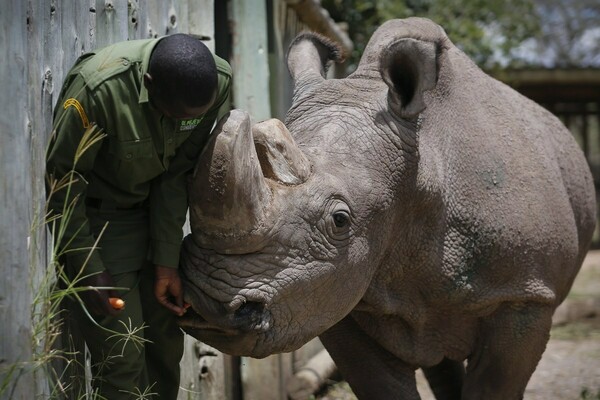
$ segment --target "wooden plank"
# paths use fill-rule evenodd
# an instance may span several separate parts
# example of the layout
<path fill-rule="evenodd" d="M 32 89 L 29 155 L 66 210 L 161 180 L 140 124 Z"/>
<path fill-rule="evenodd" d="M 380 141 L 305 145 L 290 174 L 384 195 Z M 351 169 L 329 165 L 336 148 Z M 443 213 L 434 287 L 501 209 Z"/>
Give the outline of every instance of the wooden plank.
<path fill-rule="evenodd" d="M 223 354 L 217 350 L 186 335 L 185 344 L 186 350 L 181 363 L 182 374 L 181 379 L 182 388 L 194 388 L 187 392 L 187 397 L 182 396 L 185 389 L 180 390 L 179 399 L 212 399 L 235 400 L 239 399 L 239 367 L 236 363 L 237 359 Z M 214 0 L 190 0 L 186 2 L 180 2 L 179 7 L 175 9 L 176 20 L 178 24 L 177 28 L 179 32 L 192 34 L 201 37 L 214 38 Z M 214 40 L 203 40 L 209 49 L 214 52 Z M 171 16 L 169 23 L 173 22 Z M 190 231 L 188 226 L 186 233 Z"/>
<path fill-rule="evenodd" d="M 263 359 L 256 359 L 248 357 L 242 357 L 241 366 L 241 373 L 243 396 L 243 400 L 279 400 L 287 398 L 286 382 L 292 375 L 292 353 L 276 354 Z"/>
<path fill-rule="evenodd" d="M 269 55 L 270 85 L 270 90 L 272 110 L 273 117 L 277 118 L 283 121 L 291 103 L 293 92 L 293 83 L 286 64 L 286 56 L 287 50 L 291 42 L 301 30 L 305 29 L 305 25 L 300 22 L 296 14 L 285 2 L 278 1 L 272 3 L 272 18 L 269 22 L 272 26 L 273 35 L 271 38 L 273 45 Z"/>
<path fill-rule="evenodd" d="M 307 343 L 299 349 L 293 352 L 293 371 L 296 372 L 304 366 L 311 358 L 325 348 L 320 341 L 318 337 L 317 337 Z"/>
<path fill-rule="evenodd" d="M 158 2 L 151 1 L 147 3 L 148 31 L 149 37 L 158 37 L 163 36 L 167 34 L 167 17 L 170 4 L 166 1 L 162 1 Z"/>
<path fill-rule="evenodd" d="M 44 79 L 42 88 L 42 93 L 50 102 L 44 102 L 44 118 L 52 119 L 52 108 L 55 104 L 63 77 L 65 67 L 63 61 L 64 57 L 64 50 L 61 43 L 62 39 L 62 9 L 56 0 L 50 0 L 48 4 L 41 8 L 43 11 L 41 15 L 43 20 L 35 23 L 43 22 L 43 50 L 41 62 L 44 70 Z M 57 93 L 54 95 L 55 85 Z"/>
<path fill-rule="evenodd" d="M 3 233 L 0 237 L 0 271 L 2 275 L 0 282 L 0 372 L 0 382 L 8 378 L 8 386 L 3 389 L 0 397 L 7 398 L 31 399 L 35 397 L 35 385 L 31 371 L 18 364 L 30 360 L 32 355 L 31 342 L 31 289 L 29 285 L 30 260 L 28 244 L 30 240 L 31 210 L 29 197 L 30 193 L 32 171 L 30 166 L 29 139 L 27 135 L 27 53 L 27 3 L 20 0 L 4 1 L 0 15 L 0 56 L 3 64 L 0 74 L 0 86 L 7 95 L 0 97 L 0 132 L 2 132 L 2 144 L 0 148 L 0 167 L 2 171 L 0 175 L 0 228 Z"/>
<path fill-rule="evenodd" d="M 96 44 L 95 39 L 94 30 L 90 31 L 89 27 L 95 27 L 96 12 L 90 12 L 91 7 L 89 2 L 83 1 L 66 4 L 62 2 L 55 11 L 60 14 L 60 39 L 61 49 L 63 53 L 62 62 L 62 71 L 66 74 L 80 55 L 93 50 Z M 50 36 L 57 33 L 49 32 Z M 62 82 L 62 75 L 58 81 Z"/>
<path fill-rule="evenodd" d="M 128 2 L 124 0 L 96 0 L 95 10 L 96 18 L 96 46 L 101 47 L 127 39 L 129 31 L 128 18 Z"/>
<path fill-rule="evenodd" d="M 187 33 L 189 29 L 188 10 L 189 0 L 177 1 L 171 0 L 171 7 L 169 8 L 168 23 L 168 34 L 179 33 Z"/>
<path fill-rule="evenodd" d="M 179 400 L 189 400 L 193 399 L 206 400 L 220 399 L 227 400 L 237 400 L 239 389 L 237 385 L 238 376 L 235 371 L 236 367 L 234 359 L 199 341 L 186 334 L 184 355 L 180 364 L 181 368 L 181 375 L 180 390 L 178 396 Z M 188 1 L 172 2 L 157 9 L 151 10 L 154 26 L 165 26 L 166 32 L 170 34 L 178 32 L 214 37 L 214 0 L 190 0 Z M 184 229 L 185 234 L 190 233 L 189 220 Z M 214 45 L 205 41 L 209 48 L 214 52 Z"/>
<path fill-rule="evenodd" d="M 45 222 L 44 218 L 46 198 L 44 187 L 45 154 L 46 145 L 51 129 L 51 113 L 52 99 L 47 95 L 47 91 L 39 89 L 48 87 L 44 59 L 44 39 L 46 35 L 46 20 L 45 15 L 50 13 L 50 9 L 40 7 L 30 2 L 28 6 L 27 37 L 28 66 L 27 71 L 27 96 L 23 100 L 27 102 L 28 134 L 30 138 L 31 173 L 31 208 L 34 221 L 31 228 L 30 255 L 30 277 L 31 287 L 38 296 L 42 293 L 48 293 L 52 284 L 44 279 L 52 275 L 52 269 L 47 268 L 50 251 L 50 246 L 47 240 Z M 32 321 L 33 334 L 38 333 L 31 343 L 39 343 L 34 350 L 34 358 L 44 352 L 47 344 L 52 342 L 52 338 L 43 329 L 35 329 L 35 324 L 40 324 L 46 313 L 44 306 L 48 303 L 41 300 L 36 302 L 32 307 L 33 316 Z M 43 368 L 34 371 L 34 375 L 36 398 L 46 398 L 50 397 L 52 383 L 48 381 L 47 371 L 53 367 L 55 363 L 51 363 Z"/>
<path fill-rule="evenodd" d="M 232 375 L 236 368 L 233 357 L 225 355 L 217 350 L 186 335 L 186 340 L 185 344 L 186 350 L 181 364 L 182 368 L 182 375 L 181 386 L 178 397 L 179 400 L 190 400 L 194 399 L 207 400 L 238 400 L 239 388 L 237 384 L 235 374 Z M 195 376 L 190 377 L 191 373 Z"/>
<path fill-rule="evenodd" d="M 215 33 L 214 0 L 190 0 L 188 6 L 188 28 L 184 32 L 209 39 L 203 39 L 203 41 L 214 54 L 215 50 L 215 43 L 214 39 Z"/>
<path fill-rule="evenodd" d="M 271 117 L 269 86 L 267 25 L 267 16 L 265 0 L 232 0 L 232 41 L 233 51 L 231 63 L 234 72 L 233 89 L 233 102 L 236 108 L 245 109 L 257 122 Z"/>
<path fill-rule="evenodd" d="M 128 29 L 128 40 L 144 39 L 149 37 L 148 26 L 147 7 L 144 6 L 143 0 L 129 0 L 128 15 L 127 19 Z"/>

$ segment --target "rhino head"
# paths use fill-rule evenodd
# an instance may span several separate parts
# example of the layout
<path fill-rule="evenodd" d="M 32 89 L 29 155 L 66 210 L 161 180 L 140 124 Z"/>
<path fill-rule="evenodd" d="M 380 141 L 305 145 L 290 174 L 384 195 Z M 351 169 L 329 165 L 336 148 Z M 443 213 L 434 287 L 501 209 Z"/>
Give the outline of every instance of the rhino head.
<path fill-rule="evenodd" d="M 190 217 L 192 234 L 185 240 L 182 265 L 187 299 L 194 311 L 180 321 L 182 327 L 190 334 L 228 353 L 261 357 L 272 353 L 293 350 L 338 322 L 360 302 L 382 264 L 402 237 L 394 227 L 406 223 L 396 212 L 399 202 L 424 204 L 415 186 L 417 157 L 415 132 L 419 114 L 425 107 L 423 93 L 436 84 L 436 60 L 439 43 L 413 39 L 410 26 L 404 26 L 392 42 L 385 32 L 373 38 L 357 71 L 347 79 L 328 80 L 324 78 L 327 61 L 338 57 L 337 49 L 326 40 L 311 34 L 300 35 L 291 46 L 288 56 L 288 66 L 295 83 L 294 101 L 285 125 L 276 119 L 252 125 L 246 112 L 235 110 L 222 120 L 199 161 L 190 189 Z M 430 34 L 439 36 L 441 29 L 432 23 Z"/>

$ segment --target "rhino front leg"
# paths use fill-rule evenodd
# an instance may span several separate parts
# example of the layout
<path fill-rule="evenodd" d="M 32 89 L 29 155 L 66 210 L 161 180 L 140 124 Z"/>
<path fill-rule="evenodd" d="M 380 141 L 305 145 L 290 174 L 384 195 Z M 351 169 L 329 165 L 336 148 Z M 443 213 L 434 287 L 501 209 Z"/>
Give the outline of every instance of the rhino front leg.
<path fill-rule="evenodd" d="M 462 399 L 472 399 L 503 400 L 522 399 L 527 384 L 541 357 L 549 338 L 553 308 L 549 306 L 533 304 L 506 304 L 482 322 L 481 335 L 476 346 L 475 352 L 469 357 Z"/>
<path fill-rule="evenodd" d="M 319 336 L 322 342 L 335 362 L 343 377 L 348 382 L 358 399 L 377 400 L 404 399 L 409 400 L 420 399 L 416 386 L 415 373 L 414 369 L 402 362 L 375 342 L 360 329 L 352 317 L 348 316 Z"/>
<path fill-rule="evenodd" d="M 462 362 L 452 360 L 445 358 L 440 364 L 430 367 L 422 368 L 431 389 L 435 396 L 436 400 L 455 400 L 461 398 L 462 388 L 465 374 L 465 370 Z"/>

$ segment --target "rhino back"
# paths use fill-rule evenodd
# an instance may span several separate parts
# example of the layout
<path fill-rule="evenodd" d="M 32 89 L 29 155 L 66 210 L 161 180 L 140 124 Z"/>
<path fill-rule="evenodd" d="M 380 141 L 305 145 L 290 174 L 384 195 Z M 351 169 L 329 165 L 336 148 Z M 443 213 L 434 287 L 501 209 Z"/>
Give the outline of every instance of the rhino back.
<path fill-rule="evenodd" d="M 507 86 L 486 75 L 454 47 L 446 53 L 446 59 L 442 60 L 438 85 L 430 94 L 419 137 L 421 162 L 433 169 L 444 211 L 444 223 L 439 234 L 443 235 L 445 242 L 441 266 L 451 274 L 454 285 L 461 282 L 476 292 L 496 298 L 504 296 L 551 302 L 562 302 L 579 267 L 592 234 L 595 218 L 595 205 L 591 175 L 582 152 L 570 133 L 553 115 Z"/>

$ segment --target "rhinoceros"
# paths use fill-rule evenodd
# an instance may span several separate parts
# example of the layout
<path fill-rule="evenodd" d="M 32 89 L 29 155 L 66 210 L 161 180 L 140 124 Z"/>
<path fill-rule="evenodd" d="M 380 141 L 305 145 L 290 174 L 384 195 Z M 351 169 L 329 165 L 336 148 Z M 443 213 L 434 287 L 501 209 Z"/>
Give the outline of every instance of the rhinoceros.
<path fill-rule="evenodd" d="M 414 370 L 423 368 L 437 398 L 488 399 L 520 399 L 547 343 L 553 312 L 566 296 L 588 249 L 595 223 L 595 197 L 591 174 L 583 154 L 568 130 L 551 113 L 486 74 L 450 41 L 441 27 L 426 19 L 410 18 L 385 22 L 372 36 L 355 72 L 343 79 L 326 79 L 326 67 L 340 55 L 336 46 L 317 34 L 303 33 L 290 45 L 287 61 L 294 84 L 293 102 L 284 122 L 273 120 L 253 123 L 249 114 L 235 109 L 220 124 L 199 160 L 189 187 L 191 234 L 184 239 L 181 270 L 186 300 L 193 307 L 179 323 L 191 335 L 229 354 L 257 357 L 292 351 L 318 335 L 357 396 L 362 399 L 418 399 Z"/>

